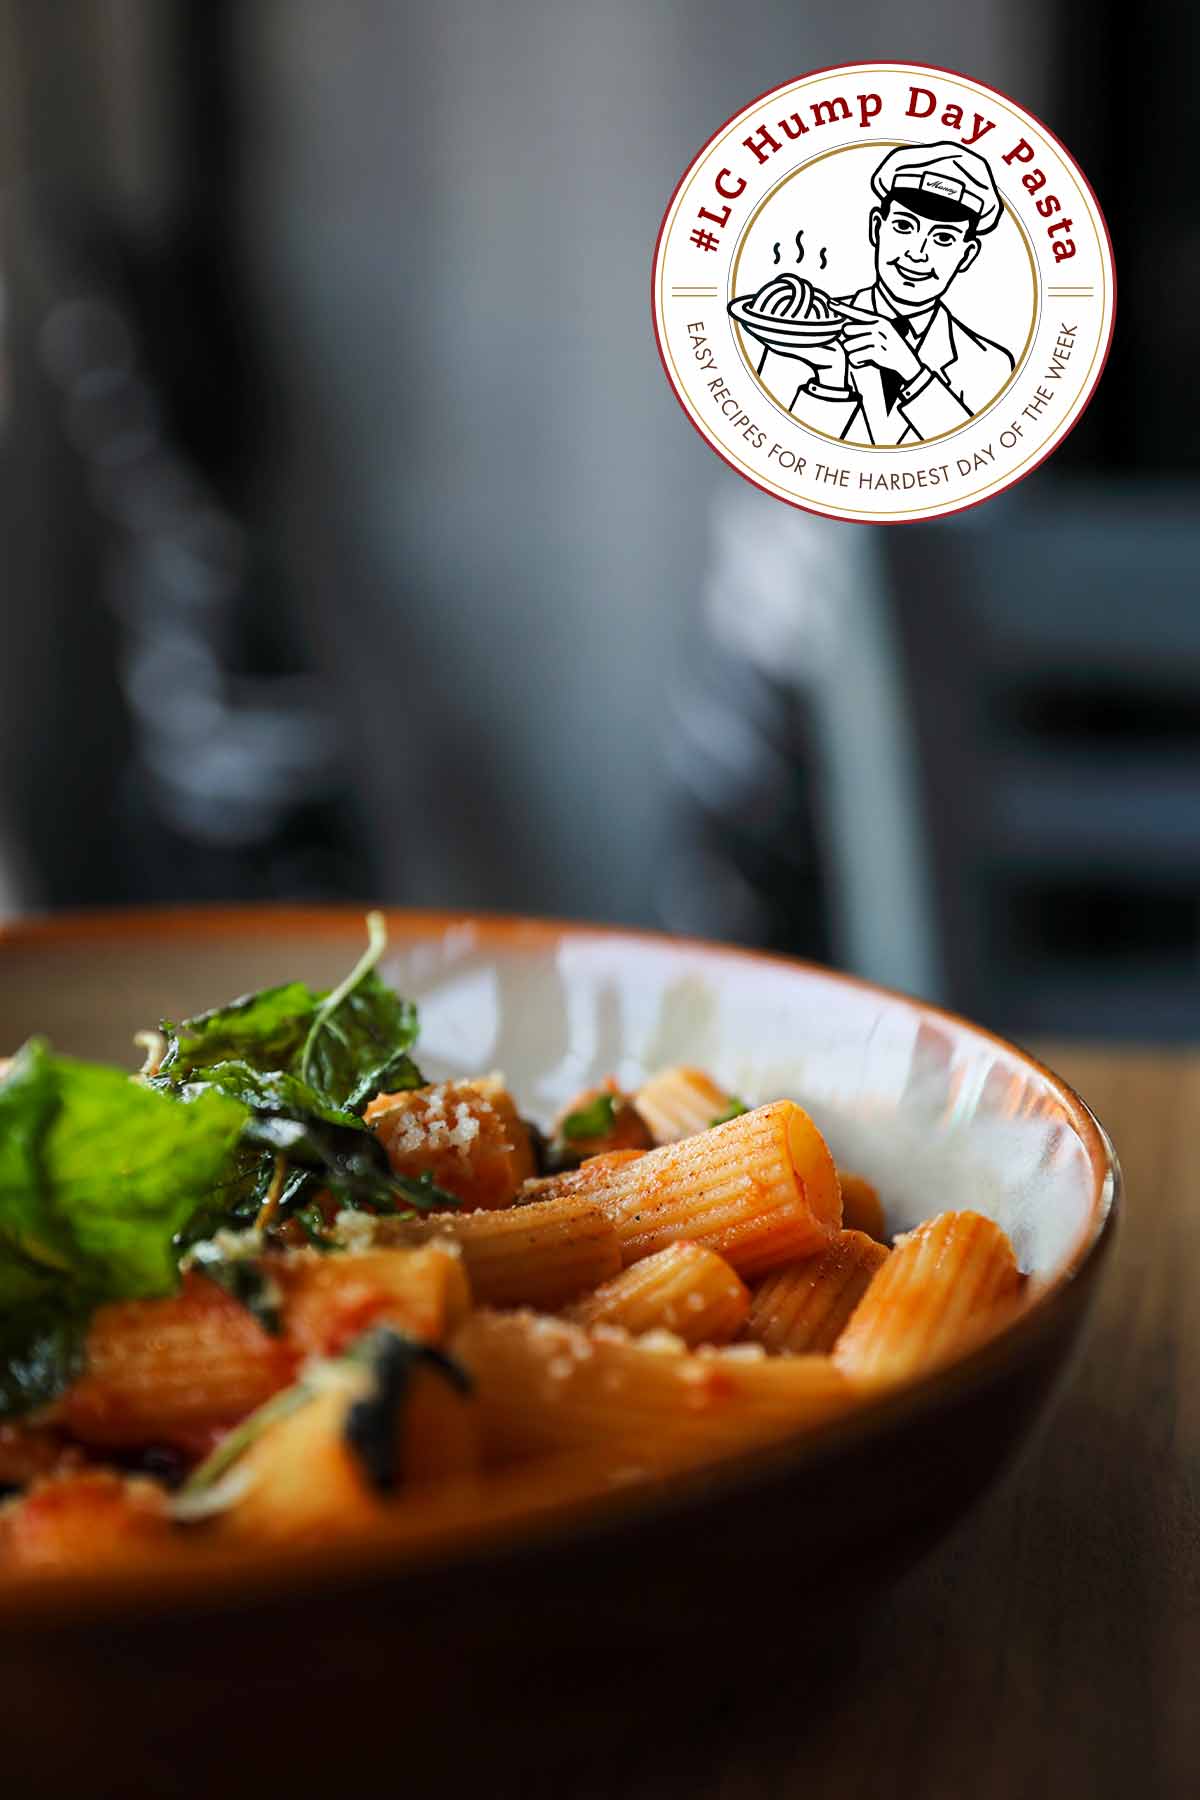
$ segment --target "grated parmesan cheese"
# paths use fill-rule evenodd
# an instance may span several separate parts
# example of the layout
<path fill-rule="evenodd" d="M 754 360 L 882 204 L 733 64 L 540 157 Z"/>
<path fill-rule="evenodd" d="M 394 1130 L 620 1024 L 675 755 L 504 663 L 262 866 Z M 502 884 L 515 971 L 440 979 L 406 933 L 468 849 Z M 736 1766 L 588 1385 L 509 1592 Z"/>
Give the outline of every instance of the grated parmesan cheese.
<path fill-rule="evenodd" d="M 338 1211 L 333 1224 L 333 1236 L 347 1251 L 365 1251 L 372 1247 L 375 1240 L 377 1221 L 375 1216 L 349 1208 Z"/>

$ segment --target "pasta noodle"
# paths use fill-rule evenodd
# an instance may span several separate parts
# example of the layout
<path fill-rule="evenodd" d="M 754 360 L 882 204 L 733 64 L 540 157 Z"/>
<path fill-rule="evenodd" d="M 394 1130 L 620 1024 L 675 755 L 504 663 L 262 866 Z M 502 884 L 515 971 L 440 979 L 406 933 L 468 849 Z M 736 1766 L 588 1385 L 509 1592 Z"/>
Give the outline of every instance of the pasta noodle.
<path fill-rule="evenodd" d="M 551 1310 L 620 1270 L 621 1254 L 613 1226 L 600 1208 L 585 1199 L 566 1196 L 537 1201 L 513 1209 L 463 1214 L 437 1214 L 409 1220 L 382 1220 L 374 1227 L 376 1243 L 418 1244 L 447 1239 L 459 1248 L 476 1302 L 494 1306 L 527 1305 Z"/>
<path fill-rule="evenodd" d="M 728 1112 L 733 1098 L 701 1070 L 680 1066 L 666 1069 L 643 1083 L 634 1096 L 634 1104 L 651 1132 L 654 1142 L 659 1145 L 675 1142 L 711 1127 Z"/>
<path fill-rule="evenodd" d="M 941 1213 L 898 1240 L 896 1247 L 860 1302 L 834 1348 L 836 1366 L 857 1382 L 883 1383 L 907 1380 L 977 1342 L 1006 1317 L 1021 1291 L 1021 1277 L 1007 1235 L 989 1219 L 970 1211 Z"/>
<path fill-rule="evenodd" d="M 886 1220 L 877 1190 L 861 1176 L 841 1170 L 839 1175 L 842 1198 L 842 1223 L 845 1228 L 860 1231 L 882 1243 L 887 1243 Z"/>
<path fill-rule="evenodd" d="M 70 1460 L 71 1453 L 60 1437 L 52 1432 L 18 1424 L 0 1424 L 0 1498 L 8 1489 L 27 1486 L 38 1477 L 50 1473 L 65 1460 Z"/>
<path fill-rule="evenodd" d="M 338 1258 L 303 1250 L 265 1263 L 281 1292 L 283 1327 L 290 1344 L 302 1354 L 334 1355 L 370 1326 L 386 1322 L 423 1341 L 441 1344 L 470 1311 L 471 1291 L 461 1257 L 454 1245 L 440 1244 L 426 1247 L 364 1249 Z"/>
<path fill-rule="evenodd" d="M 172 1541 L 166 1496 L 156 1483 L 147 1479 L 128 1479 L 112 1471 L 92 1467 L 36 1480 L 21 1504 L 0 1511 L 0 1561 L 30 1571 L 76 1573 L 80 1568 L 144 1561 L 147 1556 L 165 1551 Z"/>
<path fill-rule="evenodd" d="M 774 1353 L 830 1352 L 862 1296 L 888 1256 L 886 1248 L 858 1230 L 843 1230 L 817 1255 L 788 1265 L 768 1275 L 753 1293 L 745 1334 Z"/>
<path fill-rule="evenodd" d="M 104 1306 L 95 1313 L 86 1340 L 84 1373 L 65 1394 L 54 1415 L 57 1425 L 85 1444 L 117 1448 L 149 1444 L 177 1445 L 185 1449 L 206 1448 L 212 1433 L 241 1419 L 292 1379 L 297 1356 L 283 1340 L 269 1335 L 245 1308 L 202 1275 L 191 1274 L 176 1297 L 155 1301 L 131 1301 Z"/>
<path fill-rule="evenodd" d="M 333 1532 L 351 1532 L 374 1526 L 386 1518 L 393 1492 L 474 1473 L 478 1465 L 478 1435 L 475 1414 L 468 1399 L 435 1374 L 420 1369 L 413 1374 L 402 1405 L 398 1408 L 390 1451 L 390 1484 L 376 1486 L 348 1431 L 352 1410 L 363 1396 L 352 1378 L 336 1382 L 269 1425 L 235 1466 L 229 1481 L 237 1497 L 220 1518 L 220 1535 L 262 1541 L 319 1541 Z"/>
<path fill-rule="evenodd" d="M 694 1243 L 678 1242 L 635 1263 L 565 1310 L 566 1317 L 584 1326 L 599 1324 L 618 1326 L 635 1335 L 658 1329 L 670 1330 L 690 1346 L 726 1343 L 738 1334 L 750 1306 L 750 1293 L 728 1263 L 714 1252 Z"/>
<path fill-rule="evenodd" d="M 776 1438 L 839 1414 L 852 1402 L 853 1390 L 827 1357 L 756 1358 L 752 1347 L 697 1354 L 666 1333 L 637 1339 L 605 1326 L 589 1331 L 561 1320 L 528 1313 L 480 1311 L 475 1312 L 454 1340 L 453 1351 L 473 1378 L 485 1454 L 502 1460 L 574 1450 L 603 1450 L 639 1466 L 668 1466 Z"/>
<path fill-rule="evenodd" d="M 790 1101 L 780 1101 L 743 1115 L 702 1134 L 596 1171 L 583 1190 L 609 1215 L 617 1234 L 626 1265 L 683 1238 L 719 1252 L 743 1277 L 820 1248 L 840 1223 L 840 1199 L 836 1171 L 828 1150 L 809 1117 Z"/>

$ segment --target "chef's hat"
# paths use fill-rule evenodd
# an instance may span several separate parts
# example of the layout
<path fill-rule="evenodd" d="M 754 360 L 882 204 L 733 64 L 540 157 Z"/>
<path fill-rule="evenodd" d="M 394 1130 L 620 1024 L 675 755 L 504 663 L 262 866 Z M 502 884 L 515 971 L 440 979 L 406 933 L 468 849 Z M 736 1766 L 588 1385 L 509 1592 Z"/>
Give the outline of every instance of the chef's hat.
<path fill-rule="evenodd" d="M 981 235 L 995 228 L 1004 208 L 986 158 L 958 144 L 944 143 L 901 146 L 889 153 L 877 167 L 872 178 L 872 189 L 882 201 L 893 195 L 902 201 L 905 195 L 927 194 L 961 209 L 973 219 L 977 233 Z"/>

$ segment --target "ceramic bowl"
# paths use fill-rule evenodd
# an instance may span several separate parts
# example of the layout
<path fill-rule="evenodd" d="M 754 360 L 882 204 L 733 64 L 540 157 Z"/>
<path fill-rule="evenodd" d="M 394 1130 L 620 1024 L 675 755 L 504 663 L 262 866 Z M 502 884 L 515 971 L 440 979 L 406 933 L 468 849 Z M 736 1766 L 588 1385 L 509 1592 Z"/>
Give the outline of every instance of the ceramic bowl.
<path fill-rule="evenodd" d="M 1119 1172 L 1109 1141 L 1081 1098 L 1025 1052 L 948 1013 L 824 969 L 720 946 L 627 931 L 531 920 L 393 912 L 385 973 L 421 1005 L 420 1061 L 434 1075 L 502 1069 L 527 1113 L 546 1119 L 579 1086 L 611 1072 L 624 1084 L 676 1060 L 701 1065 L 752 1104 L 788 1094 L 810 1109 L 840 1163 L 877 1183 L 896 1231 L 947 1208 L 974 1207 L 1001 1222 L 1036 1284 L 1036 1300 L 1003 1334 L 967 1358 L 843 1420 L 679 1482 L 419 1557 L 390 1546 L 245 1557 L 220 1575 L 182 1570 L 148 1587 L 130 1575 L 0 1592 L 0 1678 L 17 1744 L 39 1759 L 46 1793 L 63 1744 L 56 1723 L 72 1705 L 98 1742 L 121 1716 L 132 1684 L 153 1676 L 154 1724 L 163 1744 L 235 1689 L 263 1725 L 256 1752 L 321 1760 L 317 1699 L 282 1731 L 264 1721 L 299 1643 L 320 1708 L 348 1702 L 388 1666 L 449 1658 L 459 1672 L 498 1658 L 509 1669 L 532 1644 L 554 1648 L 758 1629 L 765 1606 L 796 1605 L 810 1624 L 895 1575 L 970 1505 L 1024 1437 L 1070 1354 L 1113 1232 Z M 0 930 L 0 1050 L 38 1031 L 64 1051 L 137 1065 L 133 1031 L 295 975 L 328 985 L 350 966 L 363 941 L 362 911 L 269 909 L 138 913 L 16 924 Z M 201 1772 L 207 1752 L 193 1744 L 188 1768 Z"/>

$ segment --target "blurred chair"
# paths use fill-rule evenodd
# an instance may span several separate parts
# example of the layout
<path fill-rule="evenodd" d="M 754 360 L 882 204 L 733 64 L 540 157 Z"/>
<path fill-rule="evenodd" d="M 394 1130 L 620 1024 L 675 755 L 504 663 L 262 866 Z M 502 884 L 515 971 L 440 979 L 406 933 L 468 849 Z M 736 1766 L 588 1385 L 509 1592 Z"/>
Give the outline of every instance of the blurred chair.
<path fill-rule="evenodd" d="M 798 514 L 751 492 L 729 491 L 716 514 L 700 644 L 674 693 L 669 726 L 675 829 L 660 905 L 668 924 L 830 958 L 887 984 L 942 998 L 1009 1031 L 1166 1038 L 1195 1036 L 1200 1010 L 1200 534 L 1191 494 L 1166 487 L 1080 484 L 1046 476 L 1035 486 L 948 521 L 869 532 Z"/>
<path fill-rule="evenodd" d="M 892 564 L 921 754 L 924 806 L 939 895 L 940 935 L 954 1002 L 1010 1029 L 1122 1037 L 1195 1038 L 1200 1020 L 1200 528 L 1194 490 L 1166 483 L 1081 483 L 1048 472 L 1026 487 L 956 520 L 893 534 Z"/>
<path fill-rule="evenodd" d="M 896 635 L 890 583 L 878 534 L 800 513 L 743 487 L 729 487 L 716 511 L 711 561 L 703 604 L 704 646 L 673 694 L 670 758 L 677 782 L 677 851 L 667 870 L 661 908 L 671 925 L 752 939 L 834 960 L 891 985 L 936 996 L 942 983 L 910 708 Z"/>

